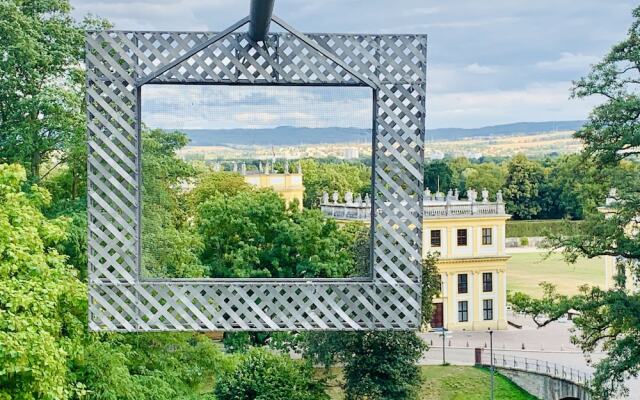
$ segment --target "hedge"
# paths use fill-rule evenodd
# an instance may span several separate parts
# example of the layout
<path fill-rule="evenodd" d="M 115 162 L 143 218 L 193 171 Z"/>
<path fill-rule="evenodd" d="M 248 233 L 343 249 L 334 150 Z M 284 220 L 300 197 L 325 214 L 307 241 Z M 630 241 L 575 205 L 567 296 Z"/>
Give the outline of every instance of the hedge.
<path fill-rule="evenodd" d="M 548 236 L 549 234 L 560 235 L 570 235 L 575 233 L 579 226 L 584 221 L 576 220 L 567 220 L 558 219 L 554 220 L 511 220 L 506 222 L 506 237 L 535 237 Z"/>

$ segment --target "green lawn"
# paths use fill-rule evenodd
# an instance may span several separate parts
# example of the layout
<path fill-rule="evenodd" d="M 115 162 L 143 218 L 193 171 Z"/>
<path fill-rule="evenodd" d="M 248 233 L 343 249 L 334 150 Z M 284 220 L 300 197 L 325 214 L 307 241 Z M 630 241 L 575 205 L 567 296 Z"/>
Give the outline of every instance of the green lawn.
<path fill-rule="evenodd" d="M 519 291 L 536 296 L 541 296 L 542 292 L 538 284 L 543 281 L 554 283 L 560 293 L 569 295 L 578 293 L 578 287 L 586 283 L 591 285 L 603 287 L 604 283 L 604 260 L 600 258 L 589 259 L 581 258 L 574 264 L 567 264 L 560 254 L 554 254 L 545 259 L 547 252 L 539 253 L 521 253 L 512 255 L 507 264 L 507 290 Z"/>
<path fill-rule="evenodd" d="M 489 399 L 490 375 L 487 370 L 468 366 L 422 366 L 421 370 L 424 381 L 418 398 L 422 400 L 484 400 Z M 500 375 L 495 376 L 495 398 L 503 400 L 535 400 L 536 398 L 525 392 L 509 380 Z M 330 391 L 331 399 L 336 400 L 343 400 L 343 396 L 341 390 L 334 386 Z M 339 370 L 334 370 L 333 373 L 339 373 Z"/>

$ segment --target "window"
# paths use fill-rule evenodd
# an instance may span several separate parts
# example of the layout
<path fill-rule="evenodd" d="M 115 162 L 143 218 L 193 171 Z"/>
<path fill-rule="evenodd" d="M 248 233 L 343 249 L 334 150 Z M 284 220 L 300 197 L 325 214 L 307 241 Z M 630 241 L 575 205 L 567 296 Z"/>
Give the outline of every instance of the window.
<path fill-rule="evenodd" d="M 492 283 L 492 273 L 488 272 L 490 273 L 484 273 L 482 274 L 483 292 L 490 292 L 493 290 Z"/>
<path fill-rule="evenodd" d="M 492 243 L 492 228 L 482 228 L 482 244 L 485 245 L 491 245 Z"/>
<path fill-rule="evenodd" d="M 493 320 L 493 300 L 489 299 L 485 300 L 483 300 L 483 319 L 486 320 Z"/>
<path fill-rule="evenodd" d="M 441 245 L 441 230 L 431 230 L 430 233 L 430 237 L 431 247 L 440 247 Z"/>
<path fill-rule="evenodd" d="M 468 301 L 459 301 L 458 304 L 458 321 L 461 322 L 467 322 L 468 320 Z"/>
<path fill-rule="evenodd" d="M 458 229 L 457 232 L 457 245 L 460 246 L 467 246 L 467 229 Z"/>
<path fill-rule="evenodd" d="M 458 274 L 458 293 L 467 293 L 468 291 L 468 278 L 467 274 Z"/>

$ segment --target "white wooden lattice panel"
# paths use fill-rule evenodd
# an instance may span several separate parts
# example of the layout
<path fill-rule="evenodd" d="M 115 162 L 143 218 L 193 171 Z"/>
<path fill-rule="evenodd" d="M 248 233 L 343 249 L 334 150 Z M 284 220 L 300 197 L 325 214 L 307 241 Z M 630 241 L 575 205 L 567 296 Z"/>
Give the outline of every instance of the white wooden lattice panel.
<path fill-rule="evenodd" d="M 140 90 L 136 83 L 217 34 L 201 32 L 140 32 L 102 31 L 87 35 L 88 176 L 89 228 L 89 325 L 94 331 L 323 330 L 417 329 L 420 324 L 423 157 L 425 120 L 426 35 L 406 35 L 313 34 L 306 36 L 344 63 L 342 67 L 291 33 L 270 34 L 264 45 L 253 43 L 245 33 L 231 33 L 150 81 L 155 84 L 364 85 L 345 68 L 350 68 L 373 83 L 376 116 L 374 120 L 374 206 L 372 275 L 366 280 L 175 280 L 149 281 L 140 276 Z"/>

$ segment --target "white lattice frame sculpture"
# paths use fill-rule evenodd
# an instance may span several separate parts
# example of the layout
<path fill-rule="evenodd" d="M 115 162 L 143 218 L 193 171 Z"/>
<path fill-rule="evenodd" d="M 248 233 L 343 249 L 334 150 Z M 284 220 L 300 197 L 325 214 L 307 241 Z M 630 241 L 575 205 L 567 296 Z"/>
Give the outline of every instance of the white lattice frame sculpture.
<path fill-rule="evenodd" d="M 95 331 L 229 331 L 418 329 L 421 321 L 421 270 L 423 155 L 425 119 L 426 35 L 299 34 L 274 15 L 273 20 L 288 32 L 270 34 L 264 44 L 251 42 L 246 33 L 233 32 L 247 22 L 247 17 L 221 33 L 104 31 L 89 33 L 87 37 L 88 176 L 89 256 L 89 328 Z M 371 276 L 365 278 L 345 279 L 146 279 L 140 275 L 141 181 L 140 101 L 143 84 L 214 84 L 371 86 L 373 90 L 373 191 Z"/>

